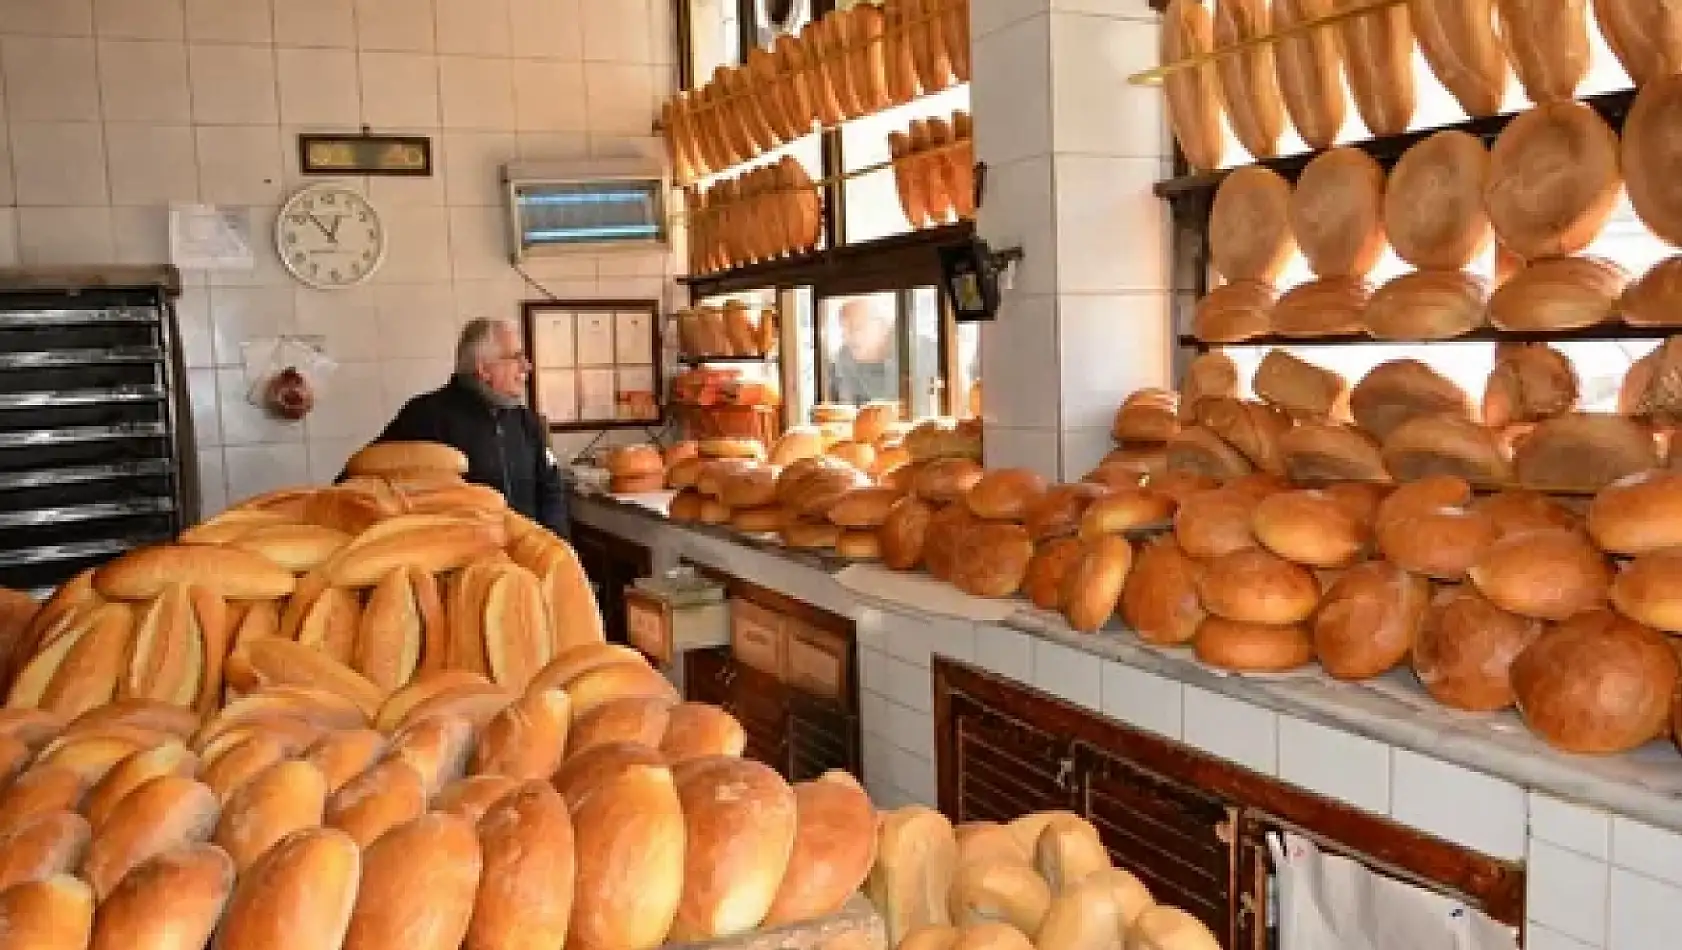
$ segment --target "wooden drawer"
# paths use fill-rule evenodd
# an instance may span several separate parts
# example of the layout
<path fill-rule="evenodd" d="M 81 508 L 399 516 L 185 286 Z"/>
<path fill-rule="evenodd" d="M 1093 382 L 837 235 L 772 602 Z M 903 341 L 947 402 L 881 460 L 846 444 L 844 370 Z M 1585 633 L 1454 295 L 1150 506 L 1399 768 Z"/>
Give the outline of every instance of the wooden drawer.
<path fill-rule="evenodd" d="M 624 589 L 627 638 L 629 643 L 647 656 L 657 666 L 668 666 L 674 658 L 671 608 L 665 601 L 651 596 L 633 587 Z"/>
<path fill-rule="evenodd" d="M 786 678 L 787 664 L 788 620 L 780 614 L 743 599 L 731 599 L 731 643 L 733 655 L 740 663 L 781 681 Z"/>
<path fill-rule="evenodd" d="M 848 706 L 851 688 L 851 645 L 847 638 L 791 618 L 787 623 L 787 682 L 792 686 L 813 696 Z"/>

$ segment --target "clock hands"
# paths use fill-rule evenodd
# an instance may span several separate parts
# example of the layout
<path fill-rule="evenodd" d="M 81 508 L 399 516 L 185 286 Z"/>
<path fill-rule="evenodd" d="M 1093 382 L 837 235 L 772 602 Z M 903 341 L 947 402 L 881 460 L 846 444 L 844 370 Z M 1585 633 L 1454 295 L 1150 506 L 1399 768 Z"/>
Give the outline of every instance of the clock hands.
<path fill-rule="evenodd" d="M 327 239 L 329 243 L 337 245 L 338 241 L 337 234 L 345 216 L 336 214 L 331 216 L 331 228 L 312 213 L 307 217 Z"/>

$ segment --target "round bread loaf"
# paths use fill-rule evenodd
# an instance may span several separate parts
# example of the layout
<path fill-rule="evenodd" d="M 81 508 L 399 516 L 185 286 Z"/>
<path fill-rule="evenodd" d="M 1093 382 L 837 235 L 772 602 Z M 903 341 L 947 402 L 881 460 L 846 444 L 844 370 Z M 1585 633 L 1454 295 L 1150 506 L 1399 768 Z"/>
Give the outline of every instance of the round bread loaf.
<path fill-rule="evenodd" d="M 683 852 L 683 890 L 668 941 L 689 942 L 739 935 L 760 926 L 784 877 L 796 838 L 796 801 L 794 793 L 773 770 L 759 762 L 731 757 L 697 759 L 675 768 L 674 776 L 685 825 Z"/>
<path fill-rule="evenodd" d="M 1015 524 L 982 521 L 973 524 L 964 531 L 958 545 L 951 577 L 952 583 L 966 593 L 979 597 L 1000 598 L 1012 596 L 1020 589 L 1035 549 L 1025 529 Z"/>
<path fill-rule="evenodd" d="M 1439 475 L 1400 485 L 1388 494 L 1376 510 L 1379 523 L 1402 517 L 1417 517 L 1434 509 L 1446 507 L 1463 507 L 1471 503 L 1473 496 L 1472 487 L 1464 479 L 1455 476 Z"/>
<path fill-rule="evenodd" d="M 1103 497 L 1108 490 L 1099 485 L 1083 482 L 1079 483 L 1052 486 L 1027 511 L 1023 524 L 1036 543 L 1046 539 L 1074 533 L 1083 523 L 1083 517 L 1093 503 Z"/>
<path fill-rule="evenodd" d="M 1514 455 L 1514 472 L 1521 483 L 1542 490 L 1592 491 L 1634 474 L 1659 467 L 1660 461 L 1651 429 L 1639 422 L 1620 416 L 1596 414 L 1574 414 L 1548 419 L 1540 423 L 1517 443 Z"/>
<path fill-rule="evenodd" d="M 1165 78 L 1164 83 L 1170 124 L 1182 153 L 1191 167 L 1202 172 L 1213 171 L 1220 166 L 1225 144 L 1223 114 L 1217 91 L 1218 78 L 1212 63 L 1176 72 Z M 1163 15 L 1159 41 L 1161 62 L 1170 63 L 1211 52 L 1215 46 L 1213 18 L 1202 0 L 1172 0 Z"/>
<path fill-rule="evenodd" d="M 1232 132 L 1252 157 L 1263 160 L 1276 156 L 1284 129 L 1284 111 L 1276 76 L 1273 46 L 1259 43 L 1222 57 L 1215 62 L 1220 94 Z M 1226 47 L 1270 34 L 1270 9 L 1265 0 L 1218 0 L 1214 9 L 1214 41 L 1217 49 Z"/>
<path fill-rule="evenodd" d="M 1066 579 L 1063 597 L 1063 610 L 1072 628 L 1081 632 L 1096 632 L 1104 626 L 1115 612 L 1133 561 L 1132 545 L 1124 538 L 1114 535 L 1104 535 L 1099 537 L 1082 541 L 1083 554 Z"/>
<path fill-rule="evenodd" d="M 1483 554 L 1500 536 L 1495 522 L 1486 514 L 1452 506 L 1422 507 L 1408 509 L 1402 516 L 1386 516 L 1382 507 L 1374 530 L 1378 549 L 1389 561 L 1406 570 L 1439 580 L 1452 581 L 1461 580 Z"/>
<path fill-rule="evenodd" d="M 965 555 L 964 537 L 978 521 L 965 504 L 955 503 L 938 510 L 931 518 L 925 536 L 923 551 L 924 566 L 929 574 L 939 580 L 951 581 L 958 560 Z"/>
<path fill-rule="evenodd" d="M 1387 482 L 1389 478 L 1378 444 L 1356 427 L 1334 423 L 1310 423 L 1299 424 L 1281 436 L 1278 443 L 1287 475 L 1292 481 L 1303 484 L 1318 484 L 1343 481 L 1370 482 Z"/>
<path fill-rule="evenodd" d="M 1003 521 L 1022 521 L 1032 507 L 1046 491 L 1046 484 L 1043 478 L 1031 470 L 1018 468 L 988 470 L 965 494 L 964 500 L 971 512 L 981 519 Z"/>
<path fill-rule="evenodd" d="M 1340 38 L 1347 83 L 1364 125 L 1376 136 L 1396 135 L 1406 131 L 1412 121 L 1416 106 L 1413 57 L 1414 39 L 1407 8 L 1401 4 L 1372 13 L 1343 20 L 1335 26 Z M 1365 0 L 1332 0 L 1337 11 L 1362 7 Z"/>
<path fill-rule="evenodd" d="M 1341 375 L 1301 359 L 1282 349 L 1274 349 L 1264 357 L 1253 378 L 1252 387 L 1260 399 L 1295 419 L 1320 420 L 1347 413 L 1348 383 Z M 1263 466 L 1262 461 L 1275 459 L 1278 454 L 1276 444 L 1263 456 L 1251 455 L 1252 460 L 1269 472 L 1282 471 L 1282 466 Z M 1220 415 L 1212 411 L 1205 416 L 1218 434 L 1226 430 Z M 1274 441 L 1283 436 L 1289 426 L 1278 426 L 1269 434 Z M 1245 441 L 1226 434 L 1227 439 L 1244 449 Z"/>
<path fill-rule="evenodd" d="M 796 820 L 793 849 L 762 926 L 768 929 L 800 921 L 817 919 L 837 912 L 862 884 L 870 870 L 876 850 L 876 812 L 858 782 L 845 772 L 829 771 L 818 779 L 794 785 Z"/>
<path fill-rule="evenodd" d="M 1347 99 L 1342 78 L 1341 57 L 1334 31 L 1317 29 L 1282 38 L 1275 48 L 1278 83 L 1290 121 L 1298 134 L 1311 149 L 1329 149 L 1343 128 L 1347 111 Z M 1324 15 L 1329 8 L 1313 0 L 1274 0 L 1272 7 L 1274 32 L 1281 32 Z"/>
<path fill-rule="evenodd" d="M 606 459 L 606 468 L 616 478 L 628 478 L 646 476 L 663 476 L 665 471 L 665 460 L 659 449 L 650 445 L 632 445 L 615 448 L 609 452 Z"/>
<path fill-rule="evenodd" d="M 1610 553 L 1635 556 L 1682 547 L 1682 473 L 1671 471 L 1650 471 L 1629 475 L 1610 484 L 1598 492 L 1588 511 L 1587 529 L 1597 545 Z"/>
<path fill-rule="evenodd" d="M 1617 306 L 1618 313 L 1623 322 L 1631 326 L 1664 327 L 1682 325 L 1682 256 L 1675 256 L 1656 264 L 1639 279 L 1627 287 Z"/>
<path fill-rule="evenodd" d="M 649 950 L 663 943 L 676 915 L 683 892 L 685 823 L 681 805 L 670 771 L 659 765 L 634 765 L 602 783 L 572 807 L 577 862 L 573 912 L 567 943 L 582 950 Z"/>
<path fill-rule="evenodd" d="M 1682 119 L 1682 79 L 1677 75 L 1667 75 L 1646 85 L 1637 96 L 1623 127 L 1622 162 L 1629 198 L 1636 213 L 1653 233 L 1674 246 L 1682 245 L 1682 186 L 1677 183 L 1674 170 L 1682 154 L 1675 140 L 1674 130 Z M 1673 28 L 1682 28 L 1682 11 L 1671 10 L 1666 13 Z M 1682 53 L 1682 32 L 1668 38 L 1675 45 L 1671 55 Z"/>
<path fill-rule="evenodd" d="M 1531 100 L 1543 104 L 1573 99 L 1579 86 L 1589 73 L 1593 53 L 1588 31 L 1587 0 L 1496 0 L 1501 37 L 1520 83 Z"/>
<path fill-rule="evenodd" d="M 1162 645 L 1176 645 L 1190 642 L 1205 616 L 1198 592 L 1198 582 L 1203 570 L 1202 565 L 1185 554 L 1172 537 L 1161 537 L 1143 545 L 1125 585 L 1120 606 L 1123 621 L 1145 642 Z"/>
<path fill-rule="evenodd" d="M 1618 137 L 1598 114 L 1587 105 L 1569 100 L 1546 102 L 1516 116 L 1501 133 L 1492 150 L 1484 204 L 1496 233 L 1506 247 L 1527 260 L 1578 253 L 1600 234 L 1615 207 L 1622 183 Z M 1533 2 L 1529 0 L 1500 0 L 1504 4 Z"/>
<path fill-rule="evenodd" d="M 1312 339 L 1363 334 L 1365 327 L 1364 315 L 1371 298 L 1373 288 L 1361 277 L 1336 276 L 1326 277 L 1299 285 L 1279 298 L 1271 314 L 1273 332 L 1277 335 L 1297 339 Z"/>
<path fill-rule="evenodd" d="M 1511 424 L 1533 422 L 1568 413 L 1575 407 L 1579 393 L 1579 382 L 1573 366 L 1565 355 L 1544 344 L 1523 344 L 1498 350 L 1496 364 L 1486 383 L 1481 416 L 1485 425 L 1499 429 Z"/>
<path fill-rule="evenodd" d="M 815 550 L 833 548 L 841 535 L 842 529 L 827 521 L 807 521 L 789 516 L 785 521 L 779 533 L 783 545 L 788 548 L 804 550 Z"/>
<path fill-rule="evenodd" d="M 945 458 L 930 461 L 918 475 L 914 488 L 917 497 L 932 504 L 948 504 L 961 500 L 981 479 L 986 472 L 978 463 L 966 458 Z"/>
<path fill-rule="evenodd" d="M 1351 390 L 1349 398 L 1350 411 L 1356 423 L 1382 444 L 1401 425 L 1415 417 L 1448 414 L 1467 420 L 1472 419 L 1472 407 L 1467 394 L 1452 382 L 1422 362 L 1404 359 L 1385 362 L 1372 370 Z"/>
<path fill-rule="evenodd" d="M 1581 520 L 1575 513 L 1552 498 L 1530 490 L 1508 490 L 1478 499 L 1471 506 L 1473 510 L 1490 518 L 1495 523 L 1498 538 L 1538 530 L 1575 529 L 1581 526 Z"/>
<path fill-rule="evenodd" d="M 1301 567 L 1258 548 L 1236 550 L 1213 559 L 1199 578 L 1198 589 L 1204 608 L 1214 615 L 1247 623 L 1274 625 L 1300 624 L 1310 617 L 1318 604 L 1320 589 L 1312 573 Z"/>
<path fill-rule="evenodd" d="M 1444 414 L 1412 418 L 1395 428 L 1384 441 L 1382 451 L 1387 470 L 1399 481 L 1414 481 L 1434 475 L 1451 475 L 1481 486 L 1500 486 L 1512 481 L 1513 468 L 1492 431 L 1460 416 Z"/>
<path fill-rule="evenodd" d="M 1037 607 L 1044 610 L 1062 610 L 1066 602 L 1067 580 L 1084 556 L 1085 548 L 1080 538 L 1066 536 L 1052 539 L 1039 545 L 1029 565 L 1023 584 L 1023 594 Z"/>
<path fill-rule="evenodd" d="M 1474 712 L 1491 712 L 1509 708 L 1515 700 L 1509 671 L 1513 661 L 1542 634 L 1542 623 L 1501 610 L 1468 586 L 1444 588 L 1434 596 L 1415 640 L 1412 651 L 1414 672 L 1429 694 L 1444 706 Z"/>
<path fill-rule="evenodd" d="M 1362 557 L 1367 547 L 1369 530 L 1354 514 L 1329 496 L 1317 491 L 1293 491 L 1271 495 L 1255 506 L 1251 523 L 1253 534 L 1263 547 L 1286 560 L 1314 568 L 1329 569 L 1347 567 Z"/>
<path fill-rule="evenodd" d="M 483 866 L 463 950 L 539 950 L 564 945 L 572 909 L 576 862 L 573 828 L 564 800 L 544 782 L 528 782 L 489 808 L 477 826 Z"/>
<path fill-rule="evenodd" d="M 221 950 L 284 946 L 298 950 L 339 950 L 343 945 L 357 897 L 362 858 L 356 844 L 347 834 L 326 827 L 297 831 L 271 848 L 246 874 L 240 876 L 218 928 L 217 947 Z"/>
<path fill-rule="evenodd" d="M 347 461 L 345 471 L 348 476 L 375 476 L 426 471 L 444 472 L 465 475 L 469 469 L 468 459 L 462 452 L 449 446 L 433 442 L 417 441 L 376 442 L 359 450 Z"/>
<path fill-rule="evenodd" d="M 1430 600 L 1430 583 L 1386 561 L 1368 561 L 1344 571 L 1325 593 L 1312 624 L 1314 650 L 1327 673 L 1337 679 L 1357 681 L 1376 677 L 1402 663 L 1411 651 Z"/>
<path fill-rule="evenodd" d="M 1580 533 L 1563 530 L 1535 532 L 1501 539 L 1485 550 L 1467 574 L 1483 595 L 1500 608 L 1525 616 L 1548 620 L 1562 620 L 1605 603 L 1611 579 L 1610 571 L 1603 556 Z"/>
<path fill-rule="evenodd" d="M 1641 624 L 1669 632 L 1682 633 L 1682 597 L 1678 593 L 1677 583 L 1682 577 L 1682 555 L 1674 549 L 1665 549 L 1638 556 L 1617 574 L 1610 591 L 1611 602 L 1621 613 Z"/>
<path fill-rule="evenodd" d="M 1239 672 L 1280 672 L 1303 667 L 1314 660 L 1314 644 L 1304 627 L 1298 624 L 1276 626 L 1235 621 L 1216 616 L 1205 617 L 1197 632 L 1194 644 L 1196 657 L 1204 663 L 1217 668 Z"/>
<path fill-rule="evenodd" d="M 901 497 L 900 493 L 884 488 L 862 488 L 844 494 L 828 511 L 829 520 L 841 527 L 851 529 L 869 529 L 881 526 L 885 521 L 890 510 Z"/>
<path fill-rule="evenodd" d="M 915 497 L 902 497 L 891 507 L 879 533 L 883 564 L 892 570 L 907 571 L 916 569 L 922 563 L 925 540 L 935 510 L 931 505 Z"/>
<path fill-rule="evenodd" d="M 1366 333 L 1377 339 L 1401 341 L 1445 340 L 1465 335 L 1485 324 L 1490 285 L 1482 277 L 1460 270 L 1421 270 L 1402 275 L 1391 280 L 1374 292 L 1361 315 Z"/>
<path fill-rule="evenodd" d="M 679 764 L 695 758 L 720 755 L 740 756 L 746 744 L 746 736 L 742 726 L 732 715 L 710 704 L 687 702 L 672 707 L 670 720 L 665 734 L 660 743 L 659 751 L 670 763 Z"/>
<path fill-rule="evenodd" d="M 1180 547 L 1192 558 L 1211 559 L 1236 551 L 1255 547 L 1257 543 L 1251 527 L 1255 500 L 1237 491 L 1218 489 L 1191 494 L 1182 501 L 1174 515 L 1174 535 Z"/>
<path fill-rule="evenodd" d="M 1203 426 L 1189 426 L 1167 444 L 1167 467 L 1170 471 L 1187 473 L 1206 477 L 1218 482 L 1228 481 L 1254 471 L 1252 464 L 1240 451 Z"/>
<path fill-rule="evenodd" d="M 1610 321 L 1628 283 L 1628 274 L 1616 264 L 1600 258 L 1584 257 L 1554 257 L 1531 262 L 1492 294 L 1488 304 L 1488 320 L 1497 328 L 1510 331 L 1544 332 L 1588 328 Z"/>
<path fill-rule="evenodd" d="M 1410 19 L 1422 52 L 1434 75 L 1453 96 L 1469 116 L 1476 118 L 1492 116 L 1501 110 L 1510 74 L 1506 56 L 1496 31 L 1493 0 L 1410 0 Z"/>
<path fill-rule="evenodd" d="M 1151 473 L 1146 477 L 1142 486 L 1136 485 L 1131 487 L 1146 487 L 1150 492 L 1167 498 L 1176 510 L 1185 498 L 1192 494 L 1220 487 L 1218 482 L 1206 476 L 1188 472 L 1159 471 Z"/>
<path fill-rule="evenodd" d="M 780 470 L 771 466 L 738 469 L 722 476 L 719 483 L 718 500 L 731 509 L 747 509 L 767 506 L 776 502 L 776 487 Z"/>
<path fill-rule="evenodd" d="M 769 461 L 771 465 L 781 467 L 788 466 L 800 460 L 820 456 L 823 452 L 824 446 L 820 432 L 815 426 L 795 426 L 787 430 L 777 441 L 770 452 Z"/>
<path fill-rule="evenodd" d="M 674 704 L 665 698 L 630 697 L 608 701 L 598 706 L 591 713 L 579 718 L 566 735 L 566 753 L 569 758 L 600 745 L 616 742 L 624 742 L 657 748 L 667 729 Z"/>
<path fill-rule="evenodd" d="M 1179 431 L 1178 408 L 1179 395 L 1169 390 L 1148 388 L 1135 391 L 1129 395 L 1117 412 L 1111 428 L 1112 437 L 1118 442 L 1155 444 L 1165 443 Z"/>
<path fill-rule="evenodd" d="M 1420 269 L 1454 271 L 1468 267 L 1489 245 L 1493 233 L 1483 196 L 1489 181 L 1492 159 L 1481 140 L 1463 131 L 1439 131 L 1410 148 L 1391 170 L 1385 194 L 1385 232 L 1398 257 Z"/>
<path fill-rule="evenodd" d="M 1673 699 L 1682 681 L 1682 663 L 1665 636 L 1608 611 L 1596 611 L 1576 616 L 1546 631 L 1513 662 L 1510 675 L 1519 708 L 1530 728 L 1554 747 L 1570 753 L 1607 755 L 1627 752 L 1670 732 Z"/>
<path fill-rule="evenodd" d="M 1082 537 L 1089 539 L 1108 534 L 1116 534 L 1164 524 L 1171 519 L 1177 506 L 1172 498 L 1153 489 L 1132 487 L 1113 490 L 1092 502 L 1080 519 L 1079 532 Z"/>
<path fill-rule="evenodd" d="M 1289 220 L 1290 184 L 1275 172 L 1258 166 L 1245 166 L 1232 171 L 1217 189 L 1210 217 L 1209 232 L 1211 260 L 1218 272 L 1229 281 L 1251 280 L 1271 284 L 1277 280 L 1295 251 Z"/>
<path fill-rule="evenodd" d="M 1206 399 L 1198 407 L 1198 422 L 1224 443 L 1234 448 L 1256 469 L 1271 476 L 1283 475 L 1284 465 L 1277 443 L 1293 424 L 1289 414 L 1276 406 L 1233 399 Z M 1297 363 L 1275 363 L 1283 371 L 1272 381 L 1278 384 L 1276 396 L 1296 386 L 1317 391 L 1323 403 L 1325 393 L 1337 385 L 1337 378 L 1309 371 L 1299 373 Z M 1248 470 L 1232 470 L 1229 465 L 1227 477 L 1221 478 L 1215 471 L 1205 473 L 1225 481 L 1251 474 Z M 1310 394 L 1300 399 L 1305 403 L 1317 398 Z"/>
<path fill-rule="evenodd" d="M 680 523 L 690 523 L 699 521 L 708 500 L 691 489 L 684 489 L 674 495 L 668 509 L 668 519 Z"/>
<path fill-rule="evenodd" d="M 1215 344 L 1233 344 L 1265 336 L 1272 332 L 1272 315 L 1278 293 L 1272 284 L 1254 280 L 1234 280 L 1215 288 L 1198 301 L 1193 316 L 1193 334 L 1201 342 Z"/>
<path fill-rule="evenodd" d="M 1386 172 L 1371 156 L 1359 149 L 1344 147 L 1321 152 L 1304 168 L 1290 196 L 1289 218 L 1294 240 L 1314 272 L 1322 277 L 1363 277 L 1375 267 L 1386 248 L 1382 221 Z"/>

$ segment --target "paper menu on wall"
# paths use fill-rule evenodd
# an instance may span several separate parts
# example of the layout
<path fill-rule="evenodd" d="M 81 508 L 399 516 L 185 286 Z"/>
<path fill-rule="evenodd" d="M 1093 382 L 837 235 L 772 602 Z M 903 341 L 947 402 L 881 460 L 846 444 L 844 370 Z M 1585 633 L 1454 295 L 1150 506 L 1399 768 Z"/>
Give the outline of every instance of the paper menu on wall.
<path fill-rule="evenodd" d="M 592 312 L 577 314 L 577 338 L 576 363 L 580 366 L 604 366 L 614 364 L 614 313 Z"/>
<path fill-rule="evenodd" d="M 201 204 L 172 204 L 169 211 L 168 230 L 171 263 L 184 270 L 231 271 L 252 271 L 255 267 L 251 221 L 244 210 Z"/>
<path fill-rule="evenodd" d="M 530 355 L 534 365 L 539 368 L 568 367 L 576 365 L 574 340 L 575 326 L 575 315 L 569 312 L 542 311 L 536 314 L 534 328 L 534 353 Z"/>
<path fill-rule="evenodd" d="M 577 372 L 573 370 L 552 370 L 540 374 L 538 384 L 539 411 L 553 424 L 569 424 L 579 421 L 578 390 Z"/>
<path fill-rule="evenodd" d="M 653 315 L 647 312 L 621 312 L 616 315 L 616 362 L 622 364 L 650 364 L 654 362 L 652 325 Z"/>
<path fill-rule="evenodd" d="M 578 409 L 580 419 L 586 421 L 614 420 L 617 416 L 617 395 L 615 385 L 615 372 L 611 369 L 585 369 L 579 371 L 579 390 Z"/>

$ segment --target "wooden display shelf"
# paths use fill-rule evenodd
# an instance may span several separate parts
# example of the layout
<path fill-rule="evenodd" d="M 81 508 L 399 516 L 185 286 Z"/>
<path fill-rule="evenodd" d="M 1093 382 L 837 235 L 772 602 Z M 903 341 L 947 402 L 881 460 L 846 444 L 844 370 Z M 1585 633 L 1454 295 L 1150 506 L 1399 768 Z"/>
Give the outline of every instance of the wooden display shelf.
<path fill-rule="evenodd" d="M 693 367 L 715 365 L 772 365 L 780 362 L 780 356 L 723 356 L 713 357 L 679 356 L 677 361 L 681 364 Z"/>
<path fill-rule="evenodd" d="M 939 247 L 970 240 L 975 232 L 974 222 L 959 222 L 868 241 L 747 265 L 708 275 L 678 277 L 696 299 L 762 289 L 804 286 L 822 287 L 827 295 L 860 293 L 940 282 Z"/>
<path fill-rule="evenodd" d="M 1382 339 L 1360 334 L 1346 334 L 1318 337 L 1268 335 L 1231 343 L 1212 343 L 1203 341 L 1190 333 L 1178 336 L 1179 346 L 1200 351 L 1239 348 L 1369 345 L 1424 345 L 1466 343 L 1543 343 L 1609 341 L 1660 341 L 1682 334 L 1682 325 L 1667 327 L 1635 326 L 1614 322 L 1579 329 L 1544 331 L 1506 331 L 1493 327 L 1482 327 L 1461 336 L 1441 339 Z"/>

